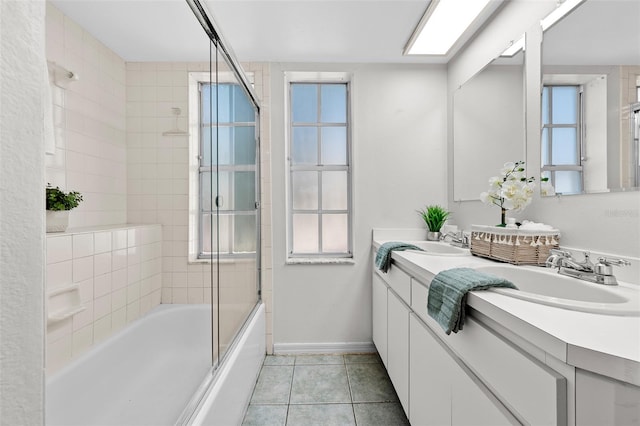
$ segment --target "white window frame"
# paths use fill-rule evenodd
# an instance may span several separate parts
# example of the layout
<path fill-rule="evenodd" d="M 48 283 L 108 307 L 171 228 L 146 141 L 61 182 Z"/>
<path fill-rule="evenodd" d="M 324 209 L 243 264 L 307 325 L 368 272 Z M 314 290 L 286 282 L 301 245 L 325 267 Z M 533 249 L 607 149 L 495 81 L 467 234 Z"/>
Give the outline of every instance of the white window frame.
<path fill-rule="evenodd" d="M 353 169 L 354 165 L 353 152 L 353 133 L 352 106 L 353 78 L 351 73 L 341 72 L 285 72 L 285 102 L 286 188 L 287 242 L 286 246 L 287 250 L 286 262 L 290 264 L 303 263 L 317 263 L 321 264 L 342 263 L 353 263 L 353 256 L 354 210 Z M 291 170 L 291 110 L 290 91 L 291 83 L 307 83 L 311 84 L 334 83 L 347 84 L 347 200 L 347 253 L 324 253 L 320 252 L 306 253 L 293 253 L 293 216 Z M 319 226 L 318 233 L 323 232 Z M 327 170 L 332 170 L 329 165 Z"/>
<path fill-rule="evenodd" d="M 547 135 L 550 141 L 547 148 L 548 156 L 553 151 L 552 128 L 575 128 L 577 137 L 576 144 L 577 156 L 579 165 L 546 165 L 546 159 L 541 159 L 542 165 L 541 169 L 543 173 L 548 173 L 550 178 L 551 183 L 555 186 L 555 173 L 559 171 L 577 171 L 580 175 L 580 193 L 584 192 L 583 154 L 584 150 L 583 141 L 584 124 L 583 122 L 584 112 L 583 97 L 582 99 L 583 88 L 581 84 L 567 83 L 555 83 L 551 84 L 544 84 L 543 88 L 549 88 L 546 107 L 549 113 L 549 123 L 542 126 L 542 131 L 548 128 Z M 577 87 L 577 122 L 572 125 L 564 124 L 560 125 L 550 122 L 551 118 L 553 114 L 552 109 L 553 100 L 551 87 Z"/>
<path fill-rule="evenodd" d="M 188 259 L 190 263 L 211 263 L 211 257 L 201 256 L 200 246 L 202 228 L 200 209 L 200 162 L 201 134 L 200 111 L 200 83 L 215 84 L 217 81 L 211 81 L 212 75 L 208 72 L 190 72 L 188 86 L 189 124 L 189 221 Z M 217 83 L 221 84 L 230 83 L 238 83 L 232 72 L 218 72 Z M 236 254 L 222 256 L 228 259 L 247 257 L 241 254 Z M 250 84 L 254 84 L 254 73 L 245 73 Z M 259 181 L 259 164 L 255 166 L 256 177 Z M 255 257 L 255 251 L 249 255 Z M 254 123 L 258 130 L 259 123 Z"/>

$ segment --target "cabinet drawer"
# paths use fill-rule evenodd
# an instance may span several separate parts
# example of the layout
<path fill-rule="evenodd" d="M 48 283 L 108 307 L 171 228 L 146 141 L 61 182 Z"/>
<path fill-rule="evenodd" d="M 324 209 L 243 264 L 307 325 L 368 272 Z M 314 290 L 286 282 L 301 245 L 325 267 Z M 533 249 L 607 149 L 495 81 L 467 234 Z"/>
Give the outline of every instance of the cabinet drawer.
<path fill-rule="evenodd" d="M 485 383 L 489 383 L 495 392 L 515 410 L 527 423 L 552 425 L 567 424 L 566 379 L 554 371 L 524 353 L 501 338 L 472 317 L 467 316 L 463 331 L 445 337 L 455 352 L 463 356 L 465 362 Z"/>
<path fill-rule="evenodd" d="M 566 379 L 538 361 L 528 356 L 496 334 L 470 315 L 466 317 L 463 330 L 447 336 L 439 325 L 427 313 L 428 288 L 412 279 L 412 309 L 456 354 L 511 410 L 527 423 L 534 424 L 566 424 L 567 419 L 566 404 Z"/>
<path fill-rule="evenodd" d="M 376 271 L 379 275 L 407 305 L 411 306 L 411 277 L 397 267 L 393 266 L 388 269 L 387 273 L 383 273 L 377 270 Z"/>
<path fill-rule="evenodd" d="M 428 298 L 428 288 L 412 278 L 411 283 L 412 300 L 411 307 L 415 314 L 419 316 L 423 321 L 427 322 L 428 320 L 427 306 Z"/>

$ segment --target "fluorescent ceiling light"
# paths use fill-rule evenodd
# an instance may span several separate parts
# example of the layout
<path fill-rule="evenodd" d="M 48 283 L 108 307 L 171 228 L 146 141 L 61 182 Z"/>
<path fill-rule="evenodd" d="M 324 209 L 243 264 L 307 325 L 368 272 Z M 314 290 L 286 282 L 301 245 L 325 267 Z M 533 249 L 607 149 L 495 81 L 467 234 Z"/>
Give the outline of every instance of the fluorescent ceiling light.
<path fill-rule="evenodd" d="M 485 8 L 492 0 L 431 0 L 430 4 L 408 43 L 404 53 L 408 55 L 445 55 Z"/>
<path fill-rule="evenodd" d="M 545 31 L 570 12 L 576 7 L 586 0 L 566 0 L 561 4 L 541 21 L 542 30 Z"/>

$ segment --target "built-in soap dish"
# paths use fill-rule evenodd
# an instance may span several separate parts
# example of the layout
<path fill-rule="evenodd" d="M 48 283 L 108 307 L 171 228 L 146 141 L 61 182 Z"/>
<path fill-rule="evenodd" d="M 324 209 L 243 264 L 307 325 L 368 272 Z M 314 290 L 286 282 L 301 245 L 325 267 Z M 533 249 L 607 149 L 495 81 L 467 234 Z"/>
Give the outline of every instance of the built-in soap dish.
<path fill-rule="evenodd" d="M 51 324 L 62 321 L 85 310 L 87 308 L 81 304 L 79 286 L 74 284 L 51 291 L 48 295 L 48 310 L 47 323 Z"/>

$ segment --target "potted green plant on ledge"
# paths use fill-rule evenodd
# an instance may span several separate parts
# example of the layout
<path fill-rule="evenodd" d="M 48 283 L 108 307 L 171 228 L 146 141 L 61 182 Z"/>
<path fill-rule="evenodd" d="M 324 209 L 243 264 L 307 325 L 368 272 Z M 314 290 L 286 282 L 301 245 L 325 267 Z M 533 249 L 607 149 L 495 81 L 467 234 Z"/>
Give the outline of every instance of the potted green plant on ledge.
<path fill-rule="evenodd" d="M 427 240 L 432 241 L 439 241 L 441 234 L 439 232 L 451 213 L 447 211 L 442 207 L 437 205 L 429 205 L 425 209 L 417 211 L 425 222 L 429 231 L 427 234 Z"/>
<path fill-rule="evenodd" d="M 59 187 L 52 187 L 49 183 L 46 188 L 46 206 L 47 214 L 46 218 L 47 232 L 64 232 L 68 226 L 69 211 L 78 206 L 83 199 L 81 193 L 73 191 L 66 193 L 62 191 Z"/>

